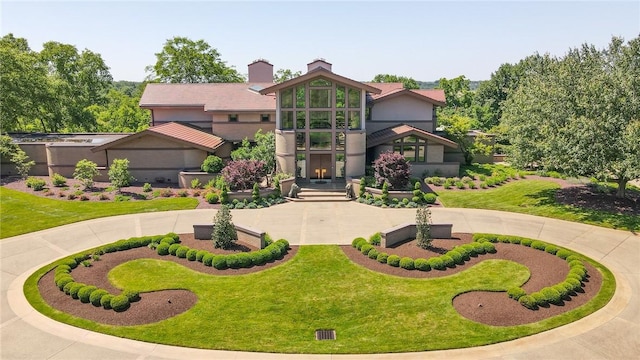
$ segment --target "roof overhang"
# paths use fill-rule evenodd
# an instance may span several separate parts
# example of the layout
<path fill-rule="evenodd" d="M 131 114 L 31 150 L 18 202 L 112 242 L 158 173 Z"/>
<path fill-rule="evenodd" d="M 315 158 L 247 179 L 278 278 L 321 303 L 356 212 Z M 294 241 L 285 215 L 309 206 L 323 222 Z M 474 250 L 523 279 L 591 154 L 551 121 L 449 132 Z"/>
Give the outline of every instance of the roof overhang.
<path fill-rule="evenodd" d="M 411 135 L 455 149 L 458 148 L 457 143 L 443 137 L 434 134 L 427 131 L 404 124 L 401 124 L 396 126 L 383 129 L 375 132 L 367 136 L 367 148 L 369 148 L 395 141 L 396 140 Z"/>
<path fill-rule="evenodd" d="M 429 97 L 420 93 L 415 92 L 408 89 L 397 89 L 399 90 L 392 91 L 386 94 L 384 94 L 372 99 L 372 103 L 381 102 L 390 99 L 402 96 L 408 96 L 422 101 L 426 101 L 435 105 L 441 106 L 445 106 L 445 103 Z"/>
<path fill-rule="evenodd" d="M 313 69 L 305 74 L 289 80 L 263 89 L 259 92 L 263 95 L 276 92 L 282 89 L 290 87 L 316 78 L 321 77 L 331 80 L 356 88 L 365 90 L 371 93 L 377 94 L 381 93 L 381 90 L 372 86 L 360 82 L 341 76 L 321 67 Z"/>

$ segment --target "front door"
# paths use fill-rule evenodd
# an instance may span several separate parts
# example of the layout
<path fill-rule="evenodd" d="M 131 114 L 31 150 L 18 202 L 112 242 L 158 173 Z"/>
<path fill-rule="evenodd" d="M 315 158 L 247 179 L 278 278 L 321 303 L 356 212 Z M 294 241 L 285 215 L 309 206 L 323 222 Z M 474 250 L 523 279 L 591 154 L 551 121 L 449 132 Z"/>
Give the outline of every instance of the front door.
<path fill-rule="evenodd" d="M 310 169 L 309 175 L 311 179 L 324 179 L 331 180 L 332 176 L 332 169 L 331 154 L 311 154 Z"/>

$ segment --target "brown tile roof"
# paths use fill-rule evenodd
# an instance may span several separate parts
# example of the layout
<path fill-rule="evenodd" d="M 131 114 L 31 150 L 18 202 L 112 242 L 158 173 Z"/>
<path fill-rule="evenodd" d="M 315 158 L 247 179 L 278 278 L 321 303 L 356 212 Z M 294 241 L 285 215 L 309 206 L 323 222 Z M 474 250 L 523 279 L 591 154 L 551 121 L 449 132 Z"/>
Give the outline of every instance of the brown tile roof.
<path fill-rule="evenodd" d="M 409 90 L 405 89 L 402 83 L 365 83 L 377 87 L 382 91 L 380 94 L 371 94 L 369 101 L 375 101 L 380 99 L 384 99 L 403 94 L 408 94 L 412 96 L 426 100 L 437 105 L 444 106 L 446 102 L 445 97 L 444 90 L 438 89 L 413 89 Z"/>
<path fill-rule="evenodd" d="M 397 139 L 410 135 L 414 135 L 418 137 L 438 143 L 453 148 L 459 147 L 456 143 L 450 140 L 421 129 L 420 129 L 404 124 L 399 125 L 379 130 L 367 136 L 367 148 L 370 148 L 379 145 L 392 142 Z"/>
<path fill-rule="evenodd" d="M 167 84 L 149 83 L 146 87 L 140 101 L 140 106 L 144 108 L 161 107 L 203 107 L 204 111 L 276 111 L 275 95 L 262 95 L 257 91 L 273 85 L 273 83 L 218 83 L 196 84 Z"/>
<path fill-rule="evenodd" d="M 110 142 L 97 147 L 92 148 L 92 152 L 95 152 L 108 149 L 120 144 L 125 143 L 144 136 L 149 135 L 163 138 L 184 143 L 190 146 L 207 151 L 213 151 L 225 142 L 222 138 L 182 124 L 172 122 L 152 127 L 137 133 Z"/>
<path fill-rule="evenodd" d="M 318 67 L 300 76 L 278 84 L 272 84 L 272 86 L 260 91 L 264 94 L 273 93 L 278 90 L 292 86 L 312 79 L 318 77 L 323 77 L 327 79 L 342 83 L 352 87 L 365 90 L 368 92 L 376 94 L 380 92 L 380 89 L 368 83 L 364 83 L 353 80 L 334 73 L 322 67 Z"/>

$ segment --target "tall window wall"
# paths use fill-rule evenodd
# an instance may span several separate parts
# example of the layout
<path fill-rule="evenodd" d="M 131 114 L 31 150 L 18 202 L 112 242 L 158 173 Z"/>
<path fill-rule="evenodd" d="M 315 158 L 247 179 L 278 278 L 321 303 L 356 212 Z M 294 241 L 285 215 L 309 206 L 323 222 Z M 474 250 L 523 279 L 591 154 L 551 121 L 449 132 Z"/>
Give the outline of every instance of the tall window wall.
<path fill-rule="evenodd" d="M 280 130 L 293 130 L 296 134 L 296 154 L 298 173 L 298 177 L 307 178 L 307 163 L 314 154 L 330 154 L 333 167 L 332 178 L 344 178 L 346 135 L 349 131 L 362 130 L 363 122 L 362 95 L 360 89 L 353 88 L 322 78 L 317 78 L 306 83 L 282 90 L 280 94 Z"/>

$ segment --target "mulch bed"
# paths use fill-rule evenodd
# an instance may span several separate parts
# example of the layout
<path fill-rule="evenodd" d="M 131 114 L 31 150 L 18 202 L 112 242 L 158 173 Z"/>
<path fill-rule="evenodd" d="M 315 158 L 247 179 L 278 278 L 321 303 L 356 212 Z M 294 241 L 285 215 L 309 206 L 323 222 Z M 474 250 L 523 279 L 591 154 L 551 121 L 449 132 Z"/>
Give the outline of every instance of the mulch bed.
<path fill-rule="evenodd" d="M 167 290 L 141 294 L 141 300 L 132 304 L 128 310 L 119 313 L 79 302 L 66 295 L 55 286 L 52 271 L 41 278 L 38 284 L 39 291 L 44 300 L 55 309 L 100 323 L 121 326 L 148 324 L 170 318 L 186 311 L 197 303 L 196 295 L 186 290 Z M 427 272 L 397 268 L 370 259 L 351 246 L 340 246 L 345 254 L 354 262 L 373 271 L 396 276 L 418 278 L 430 278 L 450 275 L 469 268 L 486 259 L 504 259 L 518 262 L 530 268 L 531 277 L 523 287 L 529 293 L 564 280 L 570 268 L 564 260 L 544 252 L 520 245 L 497 243 L 497 253 L 478 256 L 460 266 L 442 271 L 434 270 Z M 592 265 L 586 264 L 590 276 L 581 293 L 564 302 L 562 306 L 553 305 L 533 311 L 525 308 L 502 292 L 498 293 L 477 291 L 462 294 L 453 299 L 453 305 L 461 315 L 473 321 L 496 326 L 509 326 L 535 322 L 573 309 L 589 301 L 600 289 L 603 277 Z M 79 266 L 71 272 L 76 281 L 97 286 L 115 294 L 121 290 L 112 287 L 107 278 L 108 271 L 118 265 L 135 259 L 146 258 L 173 261 L 196 271 L 213 275 L 239 275 L 261 271 L 280 264 L 294 257 L 298 250 L 298 246 L 291 246 L 289 252 L 283 259 L 252 268 L 219 270 L 197 262 L 170 256 L 159 256 L 156 252 L 145 247 L 131 250 L 105 254 L 90 267 Z M 418 248 L 415 241 L 408 241 L 389 249 L 376 248 L 387 253 L 415 258 L 437 256 L 459 245 L 472 241 L 472 234 L 455 233 L 453 239 L 434 239 L 432 251 Z M 250 246 L 241 244 L 230 250 L 213 249 L 211 241 L 193 239 L 193 234 L 183 234 L 179 236 L 182 244 L 194 249 L 202 249 L 221 254 L 256 250 Z"/>

